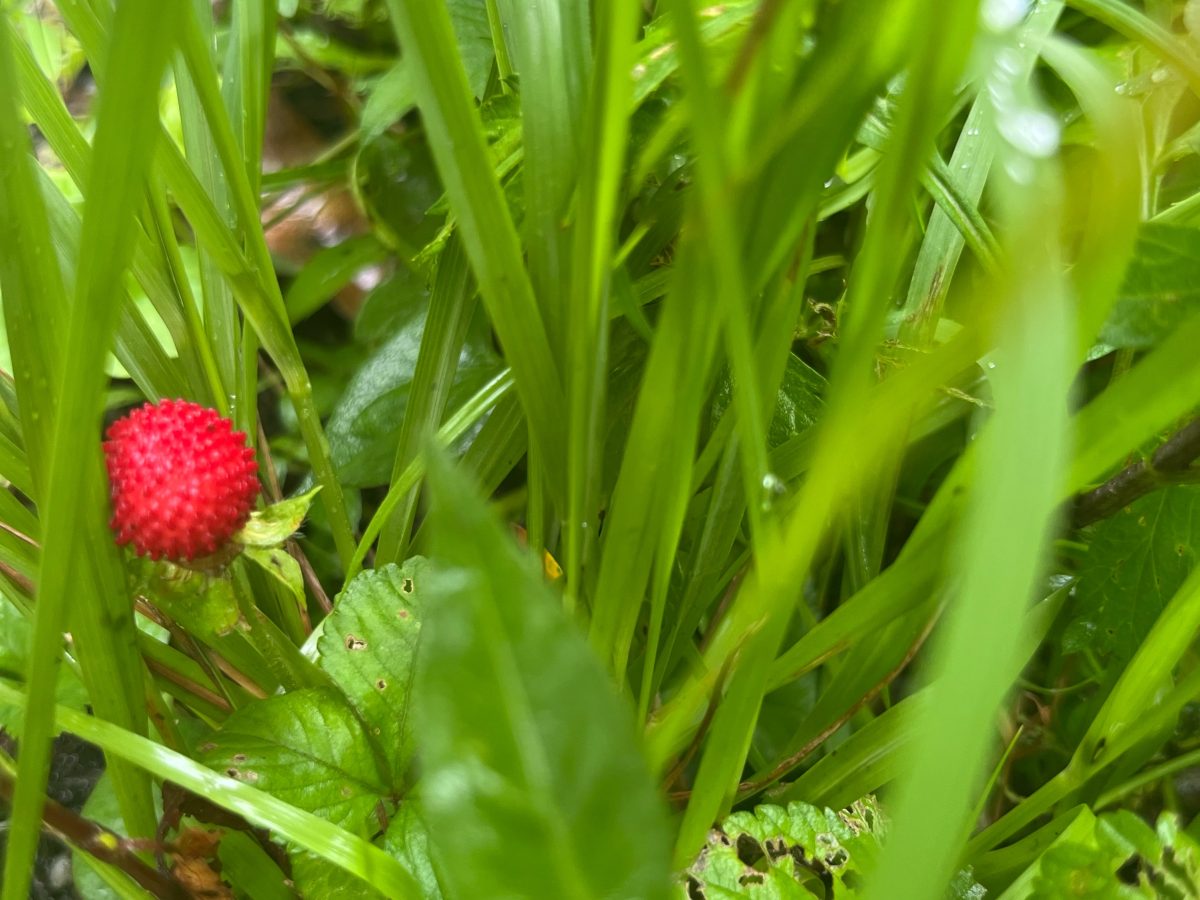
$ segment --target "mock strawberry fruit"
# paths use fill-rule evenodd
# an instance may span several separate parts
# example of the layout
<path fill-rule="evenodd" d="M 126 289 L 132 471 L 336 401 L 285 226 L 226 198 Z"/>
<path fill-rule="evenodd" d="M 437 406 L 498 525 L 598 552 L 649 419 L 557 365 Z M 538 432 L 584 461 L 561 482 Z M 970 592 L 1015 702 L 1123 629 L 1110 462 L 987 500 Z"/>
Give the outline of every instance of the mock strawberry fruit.
<path fill-rule="evenodd" d="M 111 425 L 104 446 L 114 512 L 110 523 L 120 545 L 131 544 L 139 555 L 182 562 L 210 556 L 225 547 L 231 536 L 246 523 L 259 491 L 254 451 L 247 446 L 245 433 L 233 430 L 232 423 L 214 410 L 181 400 L 166 400 L 156 404 L 148 403 Z"/>

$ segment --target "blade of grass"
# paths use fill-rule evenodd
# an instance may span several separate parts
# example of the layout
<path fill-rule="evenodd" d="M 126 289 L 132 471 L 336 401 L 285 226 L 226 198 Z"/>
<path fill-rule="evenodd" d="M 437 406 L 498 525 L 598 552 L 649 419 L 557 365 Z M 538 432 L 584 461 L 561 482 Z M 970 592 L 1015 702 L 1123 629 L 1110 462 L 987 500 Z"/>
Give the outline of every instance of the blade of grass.
<path fill-rule="evenodd" d="M 190 288 L 173 234 L 166 226 L 165 201 L 158 190 L 151 189 L 149 229 L 160 252 L 156 254 L 149 238 L 139 232 L 132 272 L 166 325 L 188 371 L 189 383 L 197 396 L 203 396 L 207 387 L 220 409 L 228 410 L 224 391 L 214 387 L 212 349 L 202 328 L 191 315 Z M 86 181 L 92 151 L 69 113 L 59 93 L 44 75 L 26 47 L 18 41 L 14 43 L 21 93 L 31 116 L 75 183 L 82 191 Z M 52 210 L 59 208 L 75 216 L 57 190 L 52 194 L 45 189 Z M 177 396 L 181 391 L 173 390 L 160 377 L 158 393 L 163 396 Z"/>
<path fill-rule="evenodd" d="M 972 826 L 971 815 L 992 748 L 993 715 L 1019 669 L 1017 653 L 1021 615 L 1041 574 L 1066 471 L 1068 428 L 1067 405 L 1075 351 L 1073 309 L 1056 249 L 1039 230 L 1019 228 L 1024 221 L 1039 221 L 1054 234 L 1061 211 L 1055 169 L 1018 156 L 1015 164 L 1038 168 L 1030 180 L 1006 184 L 1007 221 L 1016 224 L 1008 250 L 1010 272 L 1000 286 L 1010 301 L 998 332 L 999 362 L 990 375 L 997 408 L 979 447 L 971 499 L 951 582 L 959 584 L 934 656 L 933 702 L 915 737 L 910 770 L 902 782 L 895 808 L 896 828 L 870 884 L 868 897 L 924 898 L 941 892 L 951 879 Z M 997 115 L 1014 115 L 1015 109 L 999 109 Z M 1022 529 L 1009 527 L 1020 519 Z"/>
<path fill-rule="evenodd" d="M 558 366 L 565 371 L 569 309 L 581 299 L 570 294 L 570 257 L 572 233 L 562 225 L 568 218 L 580 165 L 588 103 L 588 86 L 592 68 L 588 4 L 565 0 L 547 0 L 533 5 L 522 0 L 496 0 L 503 30 L 498 42 L 508 44 L 519 85 L 524 157 L 522 184 L 525 202 L 524 226 L 530 278 L 549 337 L 552 353 L 559 347 Z M 620 15 L 620 9 L 629 3 L 609 4 L 609 13 Z M 621 74 L 628 79 L 628 67 Z"/>
<path fill-rule="evenodd" d="M 838 493 L 833 489 L 845 467 L 840 450 L 832 457 L 834 445 L 859 427 L 856 414 L 869 389 L 875 343 L 879 340 L 889 289 L 895 282 L 901 260 L 894 244 L 896 235 L 906 233 L 910 185 L 928 151 L 965 60 L 975 28 L 976 4 L 966 2 L 934 16 L 928 5 L 916 4 L 896 17 L 914 23 L 909 33 L 911 61 L 890 151 L 881 164 L 873 214 L 849 290 L 849 314 L 842 322 L 841 348 L 836 361 L 819 454 L 803 490 L 807 498 L 803 512 L 778 535 L 768 534 L 758 557 L 756 571 L 738 599 L 756 623 L 736 638 L 744 642 L 712 723 L 676 844 L 676 863 L 683 864 L 700 845 L 713 821 L 729 809 L 736 792 L 765 690 L 770 666 L 783 639 L 782 618 L 790 612 L 799 573 L 806 572 Z M 790 555 L 788 564 L 774 567 L 776 557 Z"/>
<path fill-rule="evenodd" d="M 223 395 L 222 409 L 228 413 L 239 380 L 240 361 L 238 357 L 237 308 L 231 288 L 222 277 L 222 271 L 206 247 L 198 246 L 200 280 L 203 302 L 205 332 L 214 351 Z M 230 202 L 227 184 L 220 171 L 220 162 L 206 121 L 197 90 L 183 60 L 177 57 L 173 66 L 186 156 L 199 181 L 230 229 L 234 227 L 235 215 Z M 210 63 L 215 52 L 211 5 L 203 0 L 193 0 L 198 23 L 210 50 Z"/>
<path fill-rule="evenodd" d="M 634 0 L 617 0 L 606 4 L 596 23 L 596 55 L 587 114 L 583 123 L 581 176 L 576 203 L 576 219 L 571 250 L 569 304 L 566 311 L 568 337 L 566 370 L 568 374 L 567 495 L 563 541 L 565 548 L 565 582 L 569 607 L 583 591 L 582 572 L 591 561 L 599 528 L 599 473 L 604 444 L 599 432 L 604 414 L 608 369 L 609 295 L 612 277 L 612 261 L 632 103 L 634 42 L 639 10 Z"/>
<path fill-rule="evenodd" d="M 210 54 L 195 10 L 185 10 L 182 15 L 181 48 L 230 188 L 231 199 L 261 294 L 262 304 L 244 310 L 262 344 L 278 366 L 295 410 L 317 483 L 322 487 L 320 499 L 326 506 L 339 558 L 347 566 L 355 546 L 342 489 L 333 468 L 329 447 L 313 398 L 311 384 L 293 334 L 259 219 L 258 202 L 237 147 L 236 140 L 220 96 Z"/>
<path fill-rule="evenodd" d="M 1183 76 L 1193 93 L 1200 95 L 1200 65 L 1193 50 L 1186 44 L 1140 11 L 1120 0 L 1067 0 L 1070 6 L 1102 22 L 1129 39 L 1143 44 L 1167 62 Z"/>
<path fill-rule="evenodd" d="M 398 437 L 392 475 L 392 483 L 402 477 L 407 467 L 418 457 L 427 431 L 437 428 L 444 416 L 458 362 L 471 320 L 477 307 L 475 286 L 461 242 L 456 236 L 452 236 L 438 258 L 438 268 L 429 302 L 429 307 L 402 427 Z M 408 545 L 419 496 L 418 483 L 406 492 L 382 530 L 376 556 L 376 566 L 402 561 Z"/>
<path fill-rule="evenodd" d="M 419 106 L 433 153 L 486 307 L 512 370 L 517 390 L 525 409 L 530 431 L 545 464 L 548 485 L 558 498 L 565 484 L 565 456 L 563 383 L 522 258 L 516 229 L 491 164 L 483 132 L 457 48 L 451 23 L 444 4 L 419 3 L 414 0 L 387 0 L 393 24 L 413 72 Z"/>
<path fill-rule="evenodd" d="M 54 416 L 52 438 L 48 445 L 49 466 L 40 506 L 43 525 L 43 547 L 28 676 L 32 701 L 24 718 L 19 772 L 4 870 L 4 898 L 23 900 L 28 889 L 39 828 L 41 801 L 46 781 L 59 648 L 70 597 L 94 604 L 96 614 L 105 602 L 92 590 L 71 591 L 72 578 L 87 580 L 87 569 L 77 562 L 101 554 L 114 557 L 104 512 L 104 495 L 97 433 L 102 403 L 104 357 L 115 330 L 118 308 L 114 301 L 133 250 L 135 227 L 132 211 L 137 207 L 157 136 L 157 92 L 176 31 L 175 9 L 149 0 L 127 0 L 116 14 L 108 60 L 103 66 L 107 85 L 99 100 L 92 174 L 88 181 L 75 300 L 66 325 L 60 403 Z M 82 656 L 104 655 L 105 646 L 91 646 Z M 136 818 L 130 825 L 141 830 L 147 823 Z M 86 644 L 94 634 L 80 634 Z M 131 818 L 135 809 L 122 809 Z M 81 498 L 87 512 L 80 515 Z"/>
<path fill-rule="evenodd" d="M 345 579 L 346 584 L 360 571 L 370 547 L 404 498 L 418 485 L 425 472 L 423 457 L 419 456 L 410 461 L 399 477 L 393 479 L 385 496 L 364 532 L 350 563 Z M 443 446 L 449 446 L 496 406 L 499 402 L 514 386 L 512 371 L 506 368 L 485 385 L 444 423 L 435 438 Z"/>
<path fill-rule="evenodd" d="M 270 76 L 274 61 L 275 25 L 275 4 L 269 0 L 246 0 L 233 5 L 231 35 L 221 84 L 226 105 L 240 151 L 249 189 L 256 201 L 260 197 L 262 157 Z M 252 325 L 244 322 L 240 339 L 240 382 L 237 391 L 244 401 L 237 408 L 237 424 L 246 434 L 257 434 L 258 340 Z M 259 220 L 256 202 L 256 225 Z"/>

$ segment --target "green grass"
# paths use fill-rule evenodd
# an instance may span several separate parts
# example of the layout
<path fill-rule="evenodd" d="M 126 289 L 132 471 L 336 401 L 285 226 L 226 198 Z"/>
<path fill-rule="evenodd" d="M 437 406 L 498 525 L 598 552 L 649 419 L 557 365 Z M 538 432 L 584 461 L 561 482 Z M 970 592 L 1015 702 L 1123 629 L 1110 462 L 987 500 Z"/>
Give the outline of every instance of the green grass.
<path fill-rule="evenodd" d="M 141 897 L 135 853 L 173 850 L 179 822 L 159 820 L 163 799 L 195 794 L 188 823 L 214 828 L 221 845 L 198 860 L 236 893 L 413 897 L 960 897 L 1183 895 L 1200 891 L 1200 802 L 1188 778 L 1197 761 L 1200 502 L 1187 426 L 1199 405 L 1200 20 L 1184 1 L 738 0 L 713 6 L 677 0 L 372 0 L 155 4 L 146 0 L 60 0 L 54 15 L 11 3 L 0 20 L 0 285 L 8 370 L 0 384 L 0 725 L 19 741 L 15 760 L 0 756 L 0 788 L 13 789 L 4 842 L 3 900 L 29 895 L 55 729 L 67 728 L 105 750 L 106 782 L 80 814 L 128 839 L 94 858 L 88 828 L 71 835 L 79 878 L 95 869 L 114 896 Z M 182 395 L 228 414 L 256 448 L 265 490 L 253 547 L 216 572 L 139 561 L 113 544 L 100 443 L 103 425 L 138 401 Z M 1123 477 L 1178 431 L 1184 455 L 1122 494 Z M 1118 493 L 1120 512 L 1077 525 L 1075 497 L 1102 486 Z M 345 302 L 367 270 L 374 279 L 362 304 Z M 306 226 L 313 196 L 330 205 Z"/>

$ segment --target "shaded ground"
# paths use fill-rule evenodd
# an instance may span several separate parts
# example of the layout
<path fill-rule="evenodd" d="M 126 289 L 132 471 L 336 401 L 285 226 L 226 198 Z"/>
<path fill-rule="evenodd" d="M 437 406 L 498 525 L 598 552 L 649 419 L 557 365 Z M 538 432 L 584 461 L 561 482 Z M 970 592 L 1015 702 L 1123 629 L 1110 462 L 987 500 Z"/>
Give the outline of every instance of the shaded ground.
<path fill-rule="evenodd" d="M 63 734 L 55 740 L 48 794 L 52 799 L 76 811 L 81 809 L 104 769 L 103 755 L 97 748 L 70 734 Z M 34 900 L 74 900 L 81 895 L 74 889 L 70 851 L 59 840 L 43 834 L 40 842 L 30 897 Z M 3 860 L 7 836 L 8 807 L 0 805 L 0 864 Z M 15 741 L 6 733 L 0 731 L 0 745 L 10 752 L 15 749 Z"/>

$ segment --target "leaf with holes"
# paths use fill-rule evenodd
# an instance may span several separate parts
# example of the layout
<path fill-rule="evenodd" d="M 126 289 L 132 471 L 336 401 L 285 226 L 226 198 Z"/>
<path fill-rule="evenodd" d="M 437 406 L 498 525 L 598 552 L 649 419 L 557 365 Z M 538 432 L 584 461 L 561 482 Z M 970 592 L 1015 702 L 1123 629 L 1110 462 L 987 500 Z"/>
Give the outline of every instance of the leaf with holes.
<path fill-rule="evenodd" d="M 198 760 L 212 769 L 246 783 L 352 831 L 360 832 L 388 790 L 386 779 L 355 714 L 334 690 L 306 689 L 253 702 L 232 715 L 217 733 L 199 747 Z"/>
<path fill-rule="evenodd" d="M 1069 651 L 1093 647 L 1122 661 L 1130 658 L 1155 622 L 1159 614 L 1193 568 L 1200 540 L 1200 486 L 1176 486 L 1145 496 L 1093 528 L 1089 551 L 1081 566 L 1075 601 L 1075 617 L 1064 633 L 1064 648 Z"/>
<path fill-rule="evenodd" d="M 414 557 L 400 566 L 392 565 L 360 573 L 339 596 L 318 640 L 319 664 L 351 701 L 377 740 L 391 768 L 391 784 L 400 783 L 413 753 L 409 701 L 420 632 L 420 597 L 429 566 L 424 559 Z"/>
<path fill-rule="evenodd" d="M 1174 813 L 1162 813 L 1155 829 L 1129 810 L 1122 810 L 1097 817 L 1085 808 L 1071 825 L 1004 893 L 1001 900 L 1049 900 L 1061 897 L 1200 897 L 1200 846 L 1180 825 Z"/>
<path fill-rule="evenodd" d="M 795 801 L 786 806 L 763 805 L 750 812 L 733 812 L 711 835 L 694 863 L 681 876 L 675 892 L 678 900 L 736 900 L 809 900 L 828 896 L 856 897 L 872 872 L 889 824 L 873 797 L 867 797 L 838 812 Z M 969 868 L 958 872 L 946 895 L 947 900 L 981 900 L 987 892 L 975 881 Z"/>
<path fill-rule="evenodd" d="M 735 812 L 710 834 L 707 844 L 691 867 L 682 875 L 679 897 L 697 898 L 808 898 L 825 896 L 824 884 L 833 886 L 840 897 L 865 881 L 862 872 L 874 863 L 886 823 L 874 800 L 868 798 L 839 813 L 794 801 L 785 808 L 773 805 L 758 806 L 753 812 Z"/>

